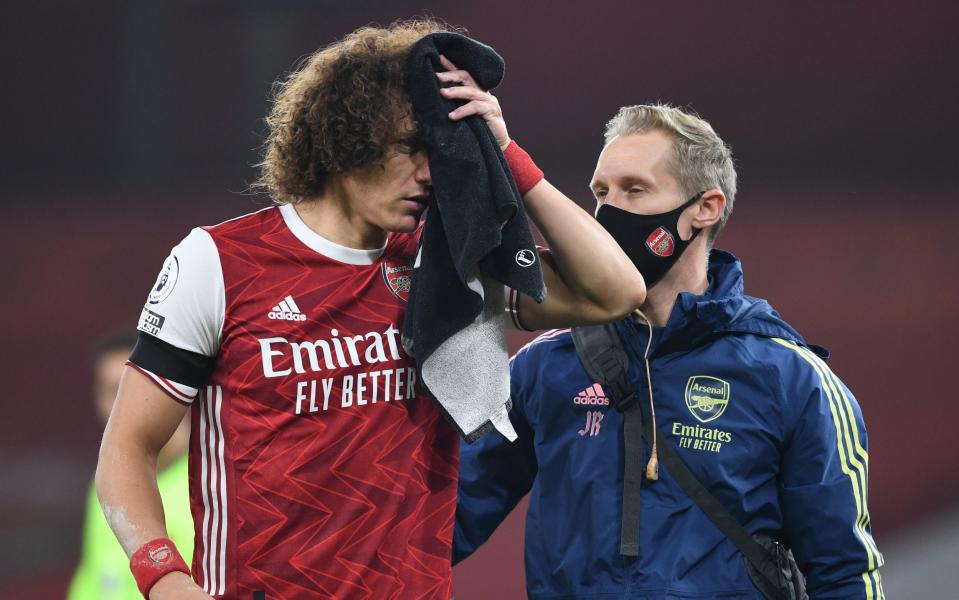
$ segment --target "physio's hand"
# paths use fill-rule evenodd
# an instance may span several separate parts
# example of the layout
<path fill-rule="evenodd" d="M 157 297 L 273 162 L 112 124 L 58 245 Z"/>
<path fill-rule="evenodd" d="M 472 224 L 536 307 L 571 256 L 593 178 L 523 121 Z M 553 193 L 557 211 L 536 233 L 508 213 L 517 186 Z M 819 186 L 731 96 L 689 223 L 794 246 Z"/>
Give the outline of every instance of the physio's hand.
<path fill-rule="evenodd" d="M 190 576 L 182 572 L 172 572 L 165 575 L 154 584 L 149 593 L 149 600 L 212 600 L 211 596 L 207 594 L 194 582 Z"/>
<path fill-rule="evenodd" d="M 468 71 L 458 69 L 447 57 L 440 55 L 441 64 L 447 70 L 436 74 L 440 81 L 458 83 L 458 86 L 441 88 L 440 92 L 445 98 L 465 101 L 465 104 L 457 108 L 448 115 L 451 120 L 459 120 L 474 114 L 482 116 L 486 122 L 501 149 L 505 149 L 509 145 L 510 140 L 506 125 L 498 99 L 489 92 L 481 89 Z"/>

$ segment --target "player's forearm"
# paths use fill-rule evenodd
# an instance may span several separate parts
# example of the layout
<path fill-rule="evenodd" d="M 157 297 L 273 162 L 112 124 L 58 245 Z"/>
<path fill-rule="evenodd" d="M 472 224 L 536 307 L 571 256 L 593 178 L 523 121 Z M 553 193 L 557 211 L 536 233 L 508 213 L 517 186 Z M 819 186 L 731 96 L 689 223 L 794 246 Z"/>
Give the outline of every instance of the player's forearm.
<path fill-rule="evenodd" d="M 530 216 L 545 238 L 557 267 L 557 274 L 572 293 L 606 314 L 607 320 L 613 320 L 624 316 L 643 303 L 646 295 L 645 282 L 633 264 L 608 233 L 598 222 L 547 181 L 542 180 L 524 195 L 524 202 Z"/>
<path fill-rule="evenodd" d="M 111 434 L 108 426 L 101 448 L 96 477 L 96 488 L 105 517 L 127 555 L 130 556 L 145 544 L 159 538 L 168 538 L 162 504 L 156 481 L 157 452 L 146 449 L 137 444 L 115 439 L 119 435 Z M 194 600 L 211 599 L 192 580 L 185 572 L 172 571 L 159 578 L 149 591 L 149 600 Z"/>
<path fill-rule="evenodd" d="M 97 493 L 106 518 L 128 556 L 150 541 L 167 537 L 162 504 L 156 481 L 158 456 L 182 420 L 186 410 L 185 406 L 171 399 L 143 374 L 128 366 L 122 375 L 116 400 L 104 433 L 101 445 L 96 477 Z"/>
<path fill-rule="evenodd" d="M 128 367 L 122 376 L 116 401 L 104 434 L 96 476 L 96 489 L 106 519 L 128 556 L 149 551 L 148 543 L 165 544 L 160 538 L 168 538 L 161 499 L 156 481 L 158 456 L 185 415 L 186 407 L 168 397 L 143 374 Z M 139 586 L 149 588 L 149 600 L 184 600 L 209 599 L 185 571 L 181 573 L 175 560 L 162 566 L 150 565 L 148 561 L 139 561 L 134 571 Z M 160 568 L 159 578 L 150 588 L 150 582 L 157 573 L 153 566 Z"/>
<path fill-rule="evenodd" d="M 102 442 L 96 476 L 96 487 L 101 506 L 107 521 L 128 556 L 149 541 L 167 537 L 163 508 L 156 480 L 156 467 L 157 455 L 136 444 L 123 440 L 119 434 L 108 427 Z"/>

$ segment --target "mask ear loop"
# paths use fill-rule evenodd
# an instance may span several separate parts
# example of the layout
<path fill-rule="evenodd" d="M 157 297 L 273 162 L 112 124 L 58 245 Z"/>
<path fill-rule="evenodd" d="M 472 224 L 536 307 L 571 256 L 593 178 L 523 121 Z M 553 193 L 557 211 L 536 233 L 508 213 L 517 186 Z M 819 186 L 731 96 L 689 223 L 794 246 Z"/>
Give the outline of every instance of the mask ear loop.
<path fill-rule="evenodd" d="M 653 336 L 653 329 L 650 321 L 640 309 L 635 309 L 635 313 L 640 317 L 642 321 L 648 328 L 649 334 L 646 348 L 644 354 L 644 364 L 648 390 L 649 400 L 649 405 L 652 418 L 652 431 L 651 454 L 645 470 L 645 475 L 647 479 L 654 481 L 659 480 L 659 465 L 657 447 L 657 434 L 658 430 L 656 422 L 656 416 L 653 398 L 649 353 Z"/>
<path fill-rule="evenodd" d="M 696 194 L 688 200 L 685 204 L 680 207 L 681 212 L 702 198 L 706 194 L 706 189 Z M 690 243 L 704 230 L 691 227 L 692 233 L 688 240 L 681 240 L 685 243 Z M 676 232 L 679 236 L 678 225 L 678 220 L 677 223 Z"/>

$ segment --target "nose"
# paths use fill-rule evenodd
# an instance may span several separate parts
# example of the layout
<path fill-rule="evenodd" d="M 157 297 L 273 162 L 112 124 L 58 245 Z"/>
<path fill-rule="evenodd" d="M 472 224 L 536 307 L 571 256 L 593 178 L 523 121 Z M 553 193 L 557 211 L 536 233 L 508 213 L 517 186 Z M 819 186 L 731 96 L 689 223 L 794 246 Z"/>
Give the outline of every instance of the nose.
<path fill-rule="evenodd" d="M 414 175 L 414 180 L 418 183 L 425 186 L 431 186 L 431 177 L 428 160 L 426 153 L 421 151 L 415 154 L 413 158 L 415 166 Z"/>

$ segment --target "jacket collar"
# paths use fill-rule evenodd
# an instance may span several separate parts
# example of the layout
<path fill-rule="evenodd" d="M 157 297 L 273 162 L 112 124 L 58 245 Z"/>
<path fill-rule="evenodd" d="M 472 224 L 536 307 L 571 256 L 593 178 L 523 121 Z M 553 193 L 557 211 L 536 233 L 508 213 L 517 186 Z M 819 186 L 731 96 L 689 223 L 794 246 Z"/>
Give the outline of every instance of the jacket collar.
<path fill-rule="evenodd" d="M 655 337 L 652 355 L 660 355 L 688 349 L 704 344 L 708 339 L 725 335 L 744 334 L 783 338 L 811 348 L 825 358 L 829 353 L 824 349 L 809 345 L 796 330 L 786 323 L 766 300 L 749 296 L 744 293 L 744 280 L 742 267 L 738 258 L 726 251 L 713 249 L 709 257 L 707 290 L 701 295 L 686 292 L 679 294 L 666 325 Z M 621 335 L 634 335 L 639 331 L 645 331 L 645 327 L 637 327 L 632 316 L 616 325 Z"/>

